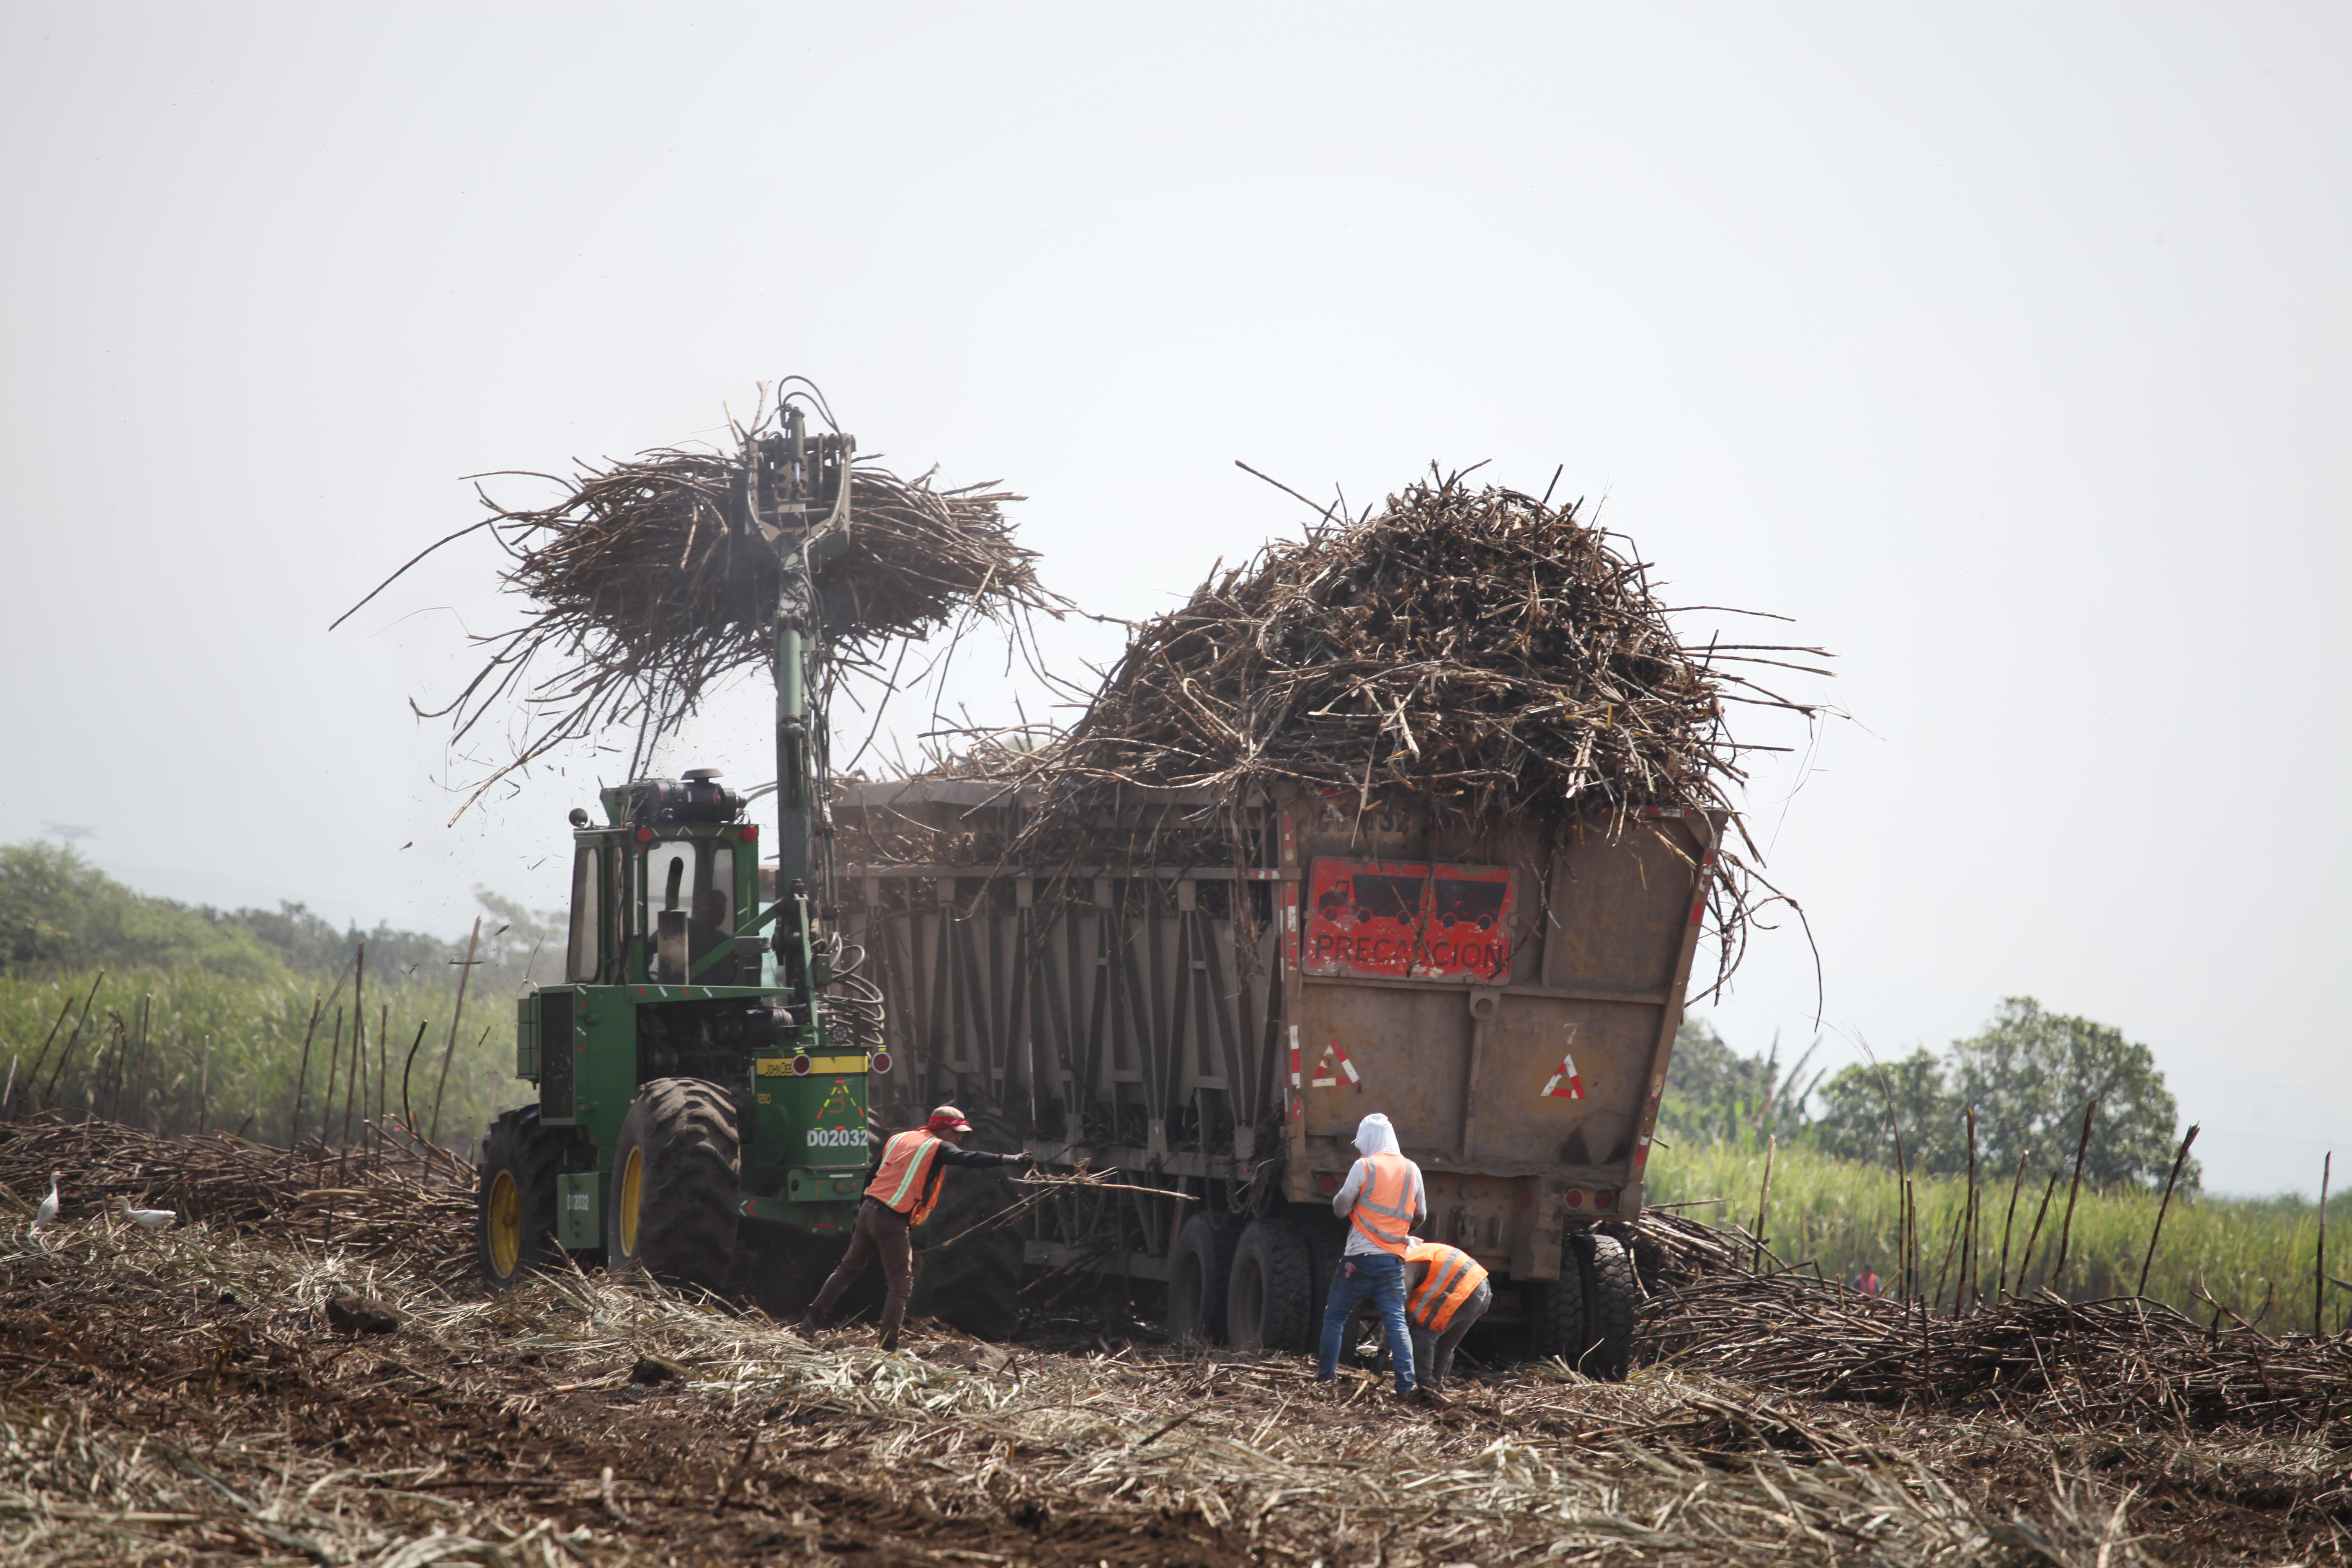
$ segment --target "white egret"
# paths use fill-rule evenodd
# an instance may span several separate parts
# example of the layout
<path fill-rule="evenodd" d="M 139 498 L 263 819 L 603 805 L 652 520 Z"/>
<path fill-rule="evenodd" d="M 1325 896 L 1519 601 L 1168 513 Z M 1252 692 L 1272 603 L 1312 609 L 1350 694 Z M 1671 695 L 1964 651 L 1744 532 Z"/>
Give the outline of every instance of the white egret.
<path fill-rule="evenodd" d="M 118 1202 L 125 1216 L 138 1225 L 149 1230 L 160 1229 L 173 1224 L 176 1218 L 176 1211 L 167 1210 L 132 1209 L 126 1199 L 119 1197 Z"/>
<path fill-rule="evenodd" d="M 39 1230 L 54 1221 L 59 1209 L 58 1173 L 53 1172 L 51 1187 L 47 1196 L 38 1205 L 31 1226 L 32 1230 Z"/>

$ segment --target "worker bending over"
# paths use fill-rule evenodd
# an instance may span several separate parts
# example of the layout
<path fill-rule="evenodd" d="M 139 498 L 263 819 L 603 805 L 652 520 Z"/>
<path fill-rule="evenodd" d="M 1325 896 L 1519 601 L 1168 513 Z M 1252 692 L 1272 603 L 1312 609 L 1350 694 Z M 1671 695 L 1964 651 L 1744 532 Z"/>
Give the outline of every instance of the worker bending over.
<path fill-rule="evenodd" d="M 1403 1265 L 1412 1226 L 1428 1216 L 1424 1187 L 1419 1166 L 1401 1154 L 1394 1130 L 1385 1114 L 1373 1113 L 1363 1118 L 1353 1140 L 1360 1154 L 1333 1200 L 1333 1212 L 1350 1222 L 1341 1261 L 1332 1279 L 1324 1318 L 1318 1381 L 1334 1382 L 1344 1328 L 1358 1303 L 1370 1296 L 1381 1314 L 1394 1363 L 1396 1394 L 1402 1396 L 1414 1392 L 1414 1352 L 1404 1312 Z"/>
<path fill-rule="evenodd" d="M 886 1293 L 880 1322 L 880 1347 L 894 1351 L 911 1289 L 911 1228 L 927 1219 L 935 1206 L 944 1169 L 949 1166 L 989 1167 L 1032 1161 L 1031 1154 L 1001 1154 L 959 1147 L 971 1125 L 956 1107 L 947 1104 L 934 1109 L 925 1127 L 897 1133 L 880 1146 L 867 1170 L 867 1182 L 845 1256 L 811 1304 L 802 1327 L 821 1330 L 827 1314 L 878 1254 L 885 1273 Z"/>
<path fill-rule="evenodd" d="M 1493 1297 L 1487 1271 L 1463 1250 L 1445 1245 L 1409 1237 L 1403 1266 L 1413 1365 L 1418 1387 L 1435 1393 L 1451 1372 L 1454 1354 L 1465 1334 L 1491 1307 Z"/>

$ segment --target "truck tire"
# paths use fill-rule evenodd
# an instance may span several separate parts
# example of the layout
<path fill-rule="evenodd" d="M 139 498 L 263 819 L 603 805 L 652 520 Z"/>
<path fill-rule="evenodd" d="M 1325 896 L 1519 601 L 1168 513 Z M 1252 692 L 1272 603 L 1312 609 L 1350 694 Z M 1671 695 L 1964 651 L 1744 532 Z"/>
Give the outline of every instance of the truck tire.
<path fill-rule="evenodd" d="M 1634 1318 L 1642 1295 L 1630 1254 L 1616 1238 L 1592 1232 L 1579 1232 L 1565 1238 L 1560 1278 L 1545 1288 L 1536 1326 L 1536 1352 L 1541 1358 L 1558 1356 L 1584 1375 L 1605 1381 L 1622 1381 L 1630 1368 Z"/>
<path fill-rule="evenodd" d="M 1297 1221 L 1308 1245 L 1311 1274 L 1310 1289 L 1310 1313 L 1311 1331 L 1319 1344 L 1319 1330 L 1323 1310 L 1328 1299 L 1331 1283 L 1343 1253 L 1347 1232 L 1339 1226 L 1309 1220 Z"/>
<path fill-rule="evenodd" d="M 645 1082 L 625 1118 L 614 1150 L 606 1232 L 608 1266 L 615 1270 L 637 1264 L 658 1275 L 724 1289 L 729 1280 L 738 1235 L 739 1145 L 733 1103 L 724 1088 L 705 1080 L 670 1077 Z"/>
<path fill-rule="evenodd" d="M 1536 1360 L 1560 1359 L 1578 1368 L 1590 1346 L 1586 1327 L 1588 1319 L 1583 1279 L 1571 1237 L 1564 1241 L 1559 1279 L 1534 1287 L 1530 1352 Z"/>
<path fill-rule="evenodd" d="M 1167 1298 L 1167 1330 L 1170 1341 L 1181 1344 L 1211 1344 L 1223 1342 L 1231 1267 L 1242 1228 L 1227 1215 L 1196 1215 L 1181 1227 L 1174 1248 Z"/>
<path fill-rule="evenodd" d="M 1588 1347 L 1580 1368 L 1592 1377 L 1613 1382 L 1624 1381 L 1630 1372 L 1636 1316 L 1643 1296 L 1631 1255 L 1618 1239 L 1594 1231 L 1570 1237 L 1568 1245 L 1582 1279 Z"/>
<path fill-rule="evenodd" d="M 506 1112 L 494 1121 L 484 1143 L 479 1167 L 477 1226 L 478 1260 L 485 1281 L 492 1290 L 502 1290 L 556 1257 L 556 1184 L 567 1134 L 541 1126 L 538 1106 Z"/>
<path fill-rule="evenodd" d="M 1310 1328 L 1315 1319 L 1312 1261 L 1307 1239 L 1297 1226 L 1280 1218 L 1258 1218 L 1241 1230 L 1236 1245 L 1226 1294 L 1226 1341 L 1236 1349 L 1295 1352 L 1309 1349 Z"/>
<path fill-rule="evenodd" d="M 1023 1238 L 1013 1225 L 993 1223 L 1018 1206 L 1019 1198 L 1011 1183 L 995 1171 L 951 1168 L 943 1173 L 942 1194 L 933 1214 L 914 1234 L 919 1267 L 910 1298 L 909 1316 L 938 1318 L 980 1339 L 1000 1342 L 1012 1339 L 1019 1327 L 1019 1292 L 1024 1262 Z"/>

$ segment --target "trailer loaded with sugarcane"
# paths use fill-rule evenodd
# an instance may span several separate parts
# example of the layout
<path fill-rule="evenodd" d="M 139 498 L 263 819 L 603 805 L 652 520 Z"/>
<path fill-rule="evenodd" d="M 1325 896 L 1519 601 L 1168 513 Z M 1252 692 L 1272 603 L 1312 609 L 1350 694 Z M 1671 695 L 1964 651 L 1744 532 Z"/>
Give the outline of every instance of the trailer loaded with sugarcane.
<path fill-rule="evenodd" d="M 1487 1321 L 1528 1352 L 1622 1377 L 1641 1287 L 1628 1248 L 1683 1005 L 1703 948 L 1719 981 L 1734 963 L 1759 881 L 1726 840 L 1735 825 L 1720 785 L 1737 768 L 1721 721 L 1726 699 L 1780 701 L 1716 662 L 1783 649 L 1684 651 L 1643 575 L 1568 506 L 1439 479 L 1203 584 L 1185 608 L 1143 626 L 1079 723 L 1042 748 L 977 746 L 938 776 L 841 787 L 845 931 L 882 993 L 895 1103 L 990 1104 L 1032 1141 L 1045 1168 L 1121 1172 L 1122 1192 L 1081 1191 L 1022 1208 L 1025 1262 L 1159 1283 L 1171 1334 L 1247 1348 L 1307 1349 L 1345 1234 L 1331 1210 L 1363 1112 L 1384 1111 L 1426 1178 L 1430 1237 L 1472 1253 L 1499 1287 Z"/>
<path fill-rule="evenodd" d="M 1179 1337 L 1304 1349 L 1343 1237 L 1329 1208 L 1361 1113 L 1385 1111 L 1427 1177 L 1431 1237 L 1471 1252 L 1500 1288 L 1487 1322 L 1597 1373 L 1622 1373 L 1639 1281 L 1626 1248 L 1685 998 L 1703 952 L 1717 985 L 1737 963 L 1764 883 L 1736 839 L 1727 702 L 1799 709 L 1734 668 L 1787 662 L 1788 648 L 1682 646 L 1639 563 L 1566 504 L 1433 474 L 1354 519 L 1332 515 L 1202 584 L 1183 608 L 1142 624 L 1076 723 L 1047 735 L 979 731 L 919 777 L 832 777 L 828 700 L 853 675 L 888 691 L 893 644 L 1064 608 L 1012 542 L 998 490 L 938 490 L 865 464 L 814 396 L 795 393 L 738 430 L 732 450 L 662 452 L 584 471 L 555 505 L 488 517 L 535 608 L 452 709 L 461 732 L 510 693 L 532 698 L 540 720 L 511 767 L 573 741 L 633 727 L 643 758 L 722 676 L 764 667 L 776 685 L 775 837 L 765 841 L 744 797 L 704 769 L 602 789 L 600 821 L 577 809 L 565 976 L 520 1002 L 517 1068 L 538 1100 L 498 1119 L 482 1156 L 479 1247 L 485 1278 L 501 1286 L 562 1250 L 734 1289 L 783 1259 L 805 1285 L 855 1218 L 874 1116 L 902 1125 L 950 1100 L 1069 1180 L 977 1211 L 1030 1268 L 1146 1281 Z M 971 1205 L 933 1221 L 971 1232 Z"/>

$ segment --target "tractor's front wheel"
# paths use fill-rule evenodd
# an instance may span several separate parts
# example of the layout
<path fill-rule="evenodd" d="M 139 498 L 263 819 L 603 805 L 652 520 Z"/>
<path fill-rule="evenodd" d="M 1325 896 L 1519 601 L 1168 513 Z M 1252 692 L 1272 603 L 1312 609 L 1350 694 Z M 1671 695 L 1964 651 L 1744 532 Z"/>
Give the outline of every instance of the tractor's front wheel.
<path fill-rule="evenodd" d="M 567 1133 L 541 1126 L 537 1106 L 505 1112 L 493 1122 L 482 1149 L 478 1193 L 478 1258 L 486 1282 L 494 1289 L 502 1289 L 556 1256 L 556 1176 L 561 1169 Z"/>
<path fill-rule="evenodd" d="M 725 1089 L 706 1080 L 676 1078 L 649 1080 L 641 1087 L 623 1122 L 614 1151 L 606 1231 L 608 1264 L 615 1269 L 639 1264 L 653 1273 L 722 1289 L 728 1281 L 737 1242 L 740 1156 L 734 1106 Z"/>

